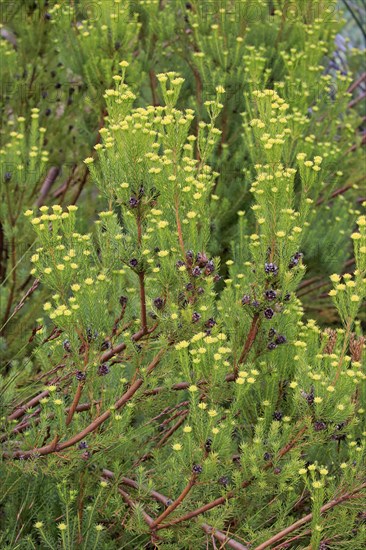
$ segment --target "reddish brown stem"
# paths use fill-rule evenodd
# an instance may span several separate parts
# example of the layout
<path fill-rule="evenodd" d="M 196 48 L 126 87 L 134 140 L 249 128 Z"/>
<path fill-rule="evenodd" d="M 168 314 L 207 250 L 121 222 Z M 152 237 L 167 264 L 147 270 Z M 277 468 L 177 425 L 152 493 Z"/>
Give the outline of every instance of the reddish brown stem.
<path fill-rule="evenodd" d="M 290 526 L 280 532 L 255 548 L 255 550 L 263 550 L 271 546 L 276 542 L 280 540 L 303 525 L 304 525 L 312 521 L 313 516 L 312 512 L 294 523 Z M 350 499 L 355 495 L 361 491 L 366 488 L 366 483 L 363 483 L 361 486 L 345 494 L 338 498 L 333 500 L 321 507 L 320 512 L 322 514 L 332 508 Z"/>
<path fill-rule="evenodd" d="M 140 297 L 141 322 L 141 329 L 144 333 L 144 335 L 147 331 L 147 324 L 146 303 L 145 287 L 144 278 L 144 272 L 140 272 L 139 275 Z"/>
<path fill-rule="evenodd" d="M 253 317 L 250 329 L 246 340 L 240 357 L 238 362 L 234 368 L 234 379 L 236 379 L 238 375 L 239 365 L 245 362 L 257 335 L 259 327 L 260 321 L 258 312 Z"/>
<path fill-rule="evenodd" d="M 157 518 L 156 518 L 151 526 L 152 529 L 154 529 L 181 504 L 190 491 L 194 485 L 197 479 L 197 475 L 193 474 L 189 480 L 188 484 L 186 486 L 176 500 L 170 504 L 166 510 Z"/>
<path fill-rule="evenodd" d="M 75 412 L 81 396 L 84 383 L 82 382 L 80 383 L 79 383 L 75 394 L 73 402 L 68 412 L 68 414 L 66 420 L 66 426 L 67 426 L 71 423 L 73 416 Z"/>

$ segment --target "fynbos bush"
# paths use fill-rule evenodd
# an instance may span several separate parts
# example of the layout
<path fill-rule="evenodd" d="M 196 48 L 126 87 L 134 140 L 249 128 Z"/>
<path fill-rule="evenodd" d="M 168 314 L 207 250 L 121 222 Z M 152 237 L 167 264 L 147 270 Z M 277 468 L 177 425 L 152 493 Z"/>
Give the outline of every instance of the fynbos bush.
<path fill-rule="evenodd" d="M 322 188 L 321 182 L 327 170 L 326 147 L 294 149 L 293 126 L 298 112 L 273 89 L 253 91 L 256 116 L 245 122 L 246 135 L 256 143 L 255 177 L 251 186 L 256 231 L 248 234 L 246 215 L 239 216 L 239 239 L 227 264 L 228 277 L 219 283 L 219 259 L 209 256 L 211 194 L 217 175 L 209 161 L 221 132 L 216 126 L 226 92 L 219 85 L 215 97 L 206 103 L 207 122 L 199 121 L 197 134 L 193 133 L 195 110 L 176 107 L 184 79 L 174 72 L 157 74 L 164 105 L 132 108 L 136 96 L 125 83 L 126 61 L 114 87 L 105 91 L 107 114 L 95 155 L 84 160 L 107 205 L 86 233 L 80 232 L 77 206 L 46 208 L 26 212 L 37 235 L 33 274 L 53 293 L 43 307 L 45 316 L 35 332 L 38 377 L 3 422 L 3 545 L 48 548 L 202 548 L 220 544 L 235 548 L 279 548 L 289 544 L 309 548 L 343 547 L 361 549 L 365 540 L 364 506 L 365 500 L 365 374 L 361 364 L 364 342 L 357 316 L 366 294 L 366 219 L 359 215 L 353 237 L 355 273 L 330 276 L 334 287 L 330 293 L 341 318 L 342 328 L 322 330 L 314 320 L 305 320 L 297 289 L 306 269 L 302 251 L 304 228 L 312 224 L 312 206 Z M 14 536 L 14 517 L 21 518 L 21 532 Z"/>

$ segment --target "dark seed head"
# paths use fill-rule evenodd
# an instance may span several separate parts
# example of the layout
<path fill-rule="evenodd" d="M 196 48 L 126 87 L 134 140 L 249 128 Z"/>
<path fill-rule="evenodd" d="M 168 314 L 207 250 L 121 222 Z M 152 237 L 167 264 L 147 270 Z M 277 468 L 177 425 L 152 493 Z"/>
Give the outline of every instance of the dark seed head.
<path fill-rule="evenodd" d="M 200 474 L 201 473 L 203 469 L 201 465 L 197 464 L 195 465 L 194 465 L 192 469 L 193 473 L 198 474 Z"/>
<path fill-rule="evenodd" d="M 86 441 L 81 441 L 78 446 L 78 447 L 80 450 L 85 449 L 89 448 L 88 447 L 88 445 Z"/>
<path fill-rule="evenodd" d="M 270 452 L 265 452 L 263 458 L 266 461 L 270 460 L 272 458 L 272 454 L 268 453 Z"/>
<path fill-rule="evenodd" d="M 287 293 L 284 297 L 284 299 L 283 297 L 284 301 L 289 301 L 291 297 L 290 293 Z"/>
<path fill-rule="evenodd" d="M 139 200 L 135 197 L 133 196 L 129 199 L 128 203 L 130 208 L 132 209 L 137 208 L 139 204 Z"/>
<path fill-rule="evenodd" d="M 9 182 L 11 180 L 12 174 L 10 172 L 6 172 L 4 175 L 4 180 L 5 182 Z"/>
<path fill-rule="evenodd" d="M 272 290 L 267 290 L 265 293 L 265 298 L 270 301 L 276 299 L 277 294 L 276 293 L 275 291 L 271 289 Z"/>
<path fill-rule="evenodd" d="M 178 268 L 184 266 L 185 264 L 182 260 L 178 260 L 176 263 L 176 267 Z"/>
<path fill-rule="evenodd" d="M 242 305 L 246 305 L 250 303 L 251 299 L 249 295 L 247 295 L 247 294 L 243 296 L 241 300 Z"/>
<path fill-rule="evenodd" d="M 210 452 L 211 451 L 212 439 L 210 438 L 208 438 L 205 443 L 205 448 L 206 452 Z"/>
<path fill-rule="evenodd" d="M 205 267 L 208 262 L 208 259 L 205 253 L 202 253 L 198 252 L 196 258 L 196 262 L 198 265 L 198 266 L 202 268 Z"/>
<path fill-rule="evenodd" d="M 193 323 L 197 323 L 201 318 L 201 316 L 198 312 L 194 312 L 192 315 L 192 321 Z"/>
<path fill-rule="evenodd" d="M 158 297 L 154 299 L 153 303 L 156 308 L 156 309 L 161 310 L 164 306 L 164 300 L 160 297 Z"/>
<path fill-rule="evenodd" d="M 271 351 L 275 349 L 276 349 L 277 345 L 273 342 L 271 342 L 267 345 L 267 349 Z"/>
<path fill-rule="evenodd" d="M 103 376 L 107 375 L 110 371 L 108 364 L 104 363 L 98 367 L 98 374 L 99 376 Z"/>
<path fill-rule="evenodd" d="M 205 326 L 208 328 L 212 328 L 216 325 L 216 321 L 212 318 L 210 318 L 205 322 Z"/>
<path fill-rule="evenodd" d="M 276 467 L 275 469 L 274 467 L 274 471 L 273 469 L 275 475 L 277 475 L 281 473 L 281 469 L 280 467 Z"/>
<path fill-rule="evenodd" d="M 185 288 L 186 288 L 187 291 L 192 291 L 194 289 L 194 285 L 192 283 L 188 283 Z"/>
<path fill-rule="evenodd" d="M 63 347 L 65 351 L 69 353 L 71 352 L 71 348 L 70 341 L 67 339 L 63 341 Z"/>
<path fill-rule="evenodd" d="M 278 274 L 278 268 L 276 264 L 272 263 L 265 263 L 265 271 L 267 274 L 271 274 L 276 275 Z"/>
<path fill-rule="evenodd" d="M 195 277 L 199 277 L 201 274 L 201 270 L 197 265 L 192 271 L 192 275 Z"/>
<path fill-rule="evenodd" d="M 251 304 L 252 307 L 257 308 L 260 306 L 259 302 L 257 300 L 253 300 Z"/>
<path fill-rule="evenodd" d="M 287 341 L 285 336 L 281 335 L 280 335 L 276 338 L 275 342 L 278 346 L 279 345 L 286 343 L 286 341 Z"/>
<path fill-rule="evenodd" d="M 271 319 L 273 317 L 274 313 L 273 309 L 269 308 L 266 308 L 264 311 L 264 315 L 267 319 Z"/>
<path fill-rule="evenodd" d="M 313 426 L 315 431 L 321 431 L 326 430 L 327 426 L 325 422 L 321 421 L 316 421 Z"/>
<path fill-rule="evenodd" d="M 206 265 L 205 268 L 205 275 L 207 276 L 213 273 L 215 268 L 214 263 L 212 260 L 209 260 Z"/>
<path fill-rule="evenodd" d="M 275 411 L 273 414 L 273 419 L 277 421 L 281 421 L 283 416 L 283 413 L 280 411 Z"/>
<path fill-rule="evenodd" d="M 86 378 L 86 374 L 81 371 L 77 371 L 75 375 L 76 379 L 79 381 L 84 381 Z"/>
<path fill-rule="evenodd" d="M 227 476 L 223 476 L 219 478 L 218 482 L 219 484 L 224 486 L 225 487 L 229 484 L 229 480 Z"/>
<path fill-rule="evenodd" d="M 122 307 L 125 307 L 127 303 L 128 299 L 126 296 L 122 295 L 121 295 L 119 299 L 119 302 Z"/>
<path fill-rule="evenodd" d="M 276 334 L 276 330 L 273 328 L 271 328 L 268 333 L 268 338 L 273 338 Z"/>
<path fill-rule="evenodd" d="M 197 290 L 197 294 L 201 295 L 204 294 L 205 291 L 204 290 L 202 287 L 198 287 Z"/>
<path fill-rule="evenodd" d="M 101 347 L 101 351 L 104 351 L 111 348 L 112 346 L 111 347 L 111 342 L 107 340 L 106 340 L 102 342 Z"/>
<path fill-rule="evenodd" d="M 129 262 L 129 264 L 132 268 L 136 268 L 138 265 L 138 260 L 136 258 L 132 258 Z"/>

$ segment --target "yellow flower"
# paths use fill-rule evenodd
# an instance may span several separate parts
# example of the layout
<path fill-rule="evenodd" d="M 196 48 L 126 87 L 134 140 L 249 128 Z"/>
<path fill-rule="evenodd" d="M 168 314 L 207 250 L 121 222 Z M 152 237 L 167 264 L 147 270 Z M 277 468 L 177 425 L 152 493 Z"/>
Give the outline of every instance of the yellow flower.
<path fill-rule="evenodd" d="M 59 530 L 63 531 L 67 529 L 67 525 L 64 523 L 59 523 L 61 524 L 57 524 L 59 525 L 57 526 Z"/>
<path fill-rule="evenodd" d="M 101 531 L 105 529 L 104 525 L 100 524 L 97 524 L 95 527 L 96 530 L 100 532 Z"/>
<path fill-rule="evenodd" d="M 209 411 L 208 409 L 208 414 L 210 417 L 214 417 L 218 415 L 216 414 L 218 414 L 216 410 L 212 409 L 210 409 Z"/>
<path fill-rule="evenodd" d="M 100 484 L 100 486 L 104 488 L 108 487 L 108 483 L 105 481 L 101 481 Z"/>
<path fill-rule="evenodd" d="M 323 468 L 319 470 L 321 475 L 326 475 L 328 474 L 328 470 L 325 468 Z"/>
<path fill-rule="evenodd" d="M 56 264 L 56 268 L 60 271 L 63 271 L 65 267 L 63 264 L 59 264 L 57 266 Z"/>
<path fill-rule="evenodd" d="M 205 410 L 207 408 L 207 404 L 203 402 L 202 402 L 198 404 L 198 407 L 203 410 Z"/>
<path fill-rule="evenodd" d="M 300 468 L 302 469 L 299 469 L 298 473 L 301 475 L 305 475 L 307 471 L 305 468 Z"/>
<path fill-rule="evenodd" d="M 90 286 L 93 285 L 93 281 L 94 282 L 92 278 L 88 277 L 90 278 L 85 279 L 85 284 Z"/>
<path fill-rule="evenodd" d="M 84 159 L 84 163 L 87 165 L 92 164 L 94 162 L 94 158 L 92 157 L 86 157 L 88 158 Z"/>
<path fill-rule="evenodd" d="M 188 388 L 188 392 L 189 390 L 192 394 L 193 393 L 198 391 L 198 387 L 195 385 L 190 385 Z"/>
<path fill-rule="evenodd" d="M 340 280 L 340 276 L 337 274 L 333 274 L 330 276 L 330 280 L 333 282 L 339 282 Z"/>
<path fill-rule="evenodd" d="M 80 286 L 79 284 L 74 284 L 72 285 L 71 286 L 71 290 L 73 290 L 75 292 L 79 291 L 81 287 Z"/>
<path fill-rule="evenodd" d="M 358 302 L 360 301 L 360 297 L 357 295 L 353 294 L 350 299 L 352 303 L 353 302 Z"/>
<path fill-rule="evenodd" d="M 181 451 L 183 447 L 182 446 L 180 443 L 176 443 L 172 445 L 172 449 L 175 451 Z"/>
<path fill-rule="evenodd" d="M 44 311 L 46 311 L 50 310 L 52 306 L 50 302 L 46 302 L 43 307 Z"/>
<path fill-rule="evenodd" d="M 186 426 L 183 428 L 183 432 L 186 433 L 190 433 L 192 431 L 192 427 L 190 426 Z"/>
<path fill-rule="evenodd" d="M 187 213 L 187 217 L 190 219 L 192 219 L 196 217 L 197 215 L 197 213 L 193 211 L 191 211 Z"/>
<path fill-rule="evenodd" d="M 127 68 L 129 65 L 129 63 L 127 61 L 123 60 L 118 64 L 123 68 Z"/>
<path fill-rule="evenodd" d="M 321 482 L 319 481 L 314 481 L 312 484 L 312 485 L 315 489 L 319 489 L 323 486 Z"/>
<path fill-rule="evenodd" d="M 158 256 L 161 257 L 165 257 L 170 253 L 166 250 L 162 250 L 158 252 Z"/>
<path fill-rule="evenodd" d="M 356 232 L 354 233 L 352 233 L 351 237 L 354 241 L 355 240 L 361 239 L 361 234 Z"/>

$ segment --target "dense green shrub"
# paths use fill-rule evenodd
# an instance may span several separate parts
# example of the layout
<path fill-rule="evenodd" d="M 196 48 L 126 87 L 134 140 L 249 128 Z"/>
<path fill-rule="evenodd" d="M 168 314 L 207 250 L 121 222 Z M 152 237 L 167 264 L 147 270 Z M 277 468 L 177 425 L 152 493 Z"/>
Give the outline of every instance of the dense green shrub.
<path fill-rule="evenodd" d="M 3 548 L 215 548 L 215 544 L 235 548 L 363 548 L 365 541 L 365 377 L 361 323 L 366 292 L 366 222 L 358 192 L 362 171 L 362 119 L 352 75 L 328 65 L 342 22 L 328 3 L 227 1 L 223 2 L 76 2 L 69 5 L 42 2 L 6 3 L 4 82 L 11 80 L 16 62 L 24 71 L 3 96 L 2 203 L 2 288 L 4 365 L 1 391 L 2 439 L 0 539 Z M 313 282 L 327 290 L 327 309 L 322 315 L 301 299 Z M 45 104 L 50 75 L 63 81 L 54 89 L 68 92 L 51 108 Z M 350 50 L 344 63 L 355 64 L 359 51 Z M 51 196 L 52 185 L 60 174 L 66 179 Z M 336 322 L 324 327 L 312 317 Z"/>

